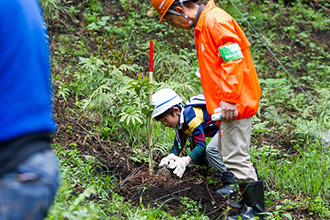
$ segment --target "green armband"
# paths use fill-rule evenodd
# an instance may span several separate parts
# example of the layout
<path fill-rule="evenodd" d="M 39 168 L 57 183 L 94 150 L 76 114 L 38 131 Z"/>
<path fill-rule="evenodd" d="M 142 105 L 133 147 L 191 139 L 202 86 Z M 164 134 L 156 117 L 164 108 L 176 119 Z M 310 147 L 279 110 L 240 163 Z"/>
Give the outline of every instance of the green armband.
<path fill-rule="evenodd" d="M 239 43 L 235 43 L 233 44 L 224 46 L 219 48 L 220 53 L 224 61 L 225 62 L 226 62 L 234 60 L 241 58 L 244 58 L 239 45 L 237 44 Z"/>

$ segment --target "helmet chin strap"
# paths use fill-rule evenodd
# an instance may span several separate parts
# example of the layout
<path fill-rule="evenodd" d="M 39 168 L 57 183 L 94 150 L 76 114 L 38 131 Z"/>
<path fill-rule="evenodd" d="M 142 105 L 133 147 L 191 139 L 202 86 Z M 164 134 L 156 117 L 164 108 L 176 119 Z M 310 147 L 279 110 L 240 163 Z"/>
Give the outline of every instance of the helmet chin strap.
<path fill-rule="evenodd" d="M 178 12 L 171 9 L 169 9 L 168 12 L 169 12 L 176 15 L 183 16 L 187 21 L 190 26 L 193 27 L 194 23 L 194 21 L 189 18 L 186 14 L 182 14 Z"/>
<path fill-rule="evenodd" d="M 192 27 L 194 26 L 194 21 L 189 18 L 185 13 L 183 14 L 180 13 L 174 10 L 170 9 L 167 11 L 169 12 L 176 15 L 182 16 L 187 20 L 188 24 Z M 182 9 L 184 10 L 183 0 L 180 0 L 180 4 Z"/>
<path fill-rule="evenodd" d="M 194 21 L 189 18 L 186 14 L 183 14 L 183 15 L 187 21 L 190 26 L 193 27 L 194 25 Z"/>

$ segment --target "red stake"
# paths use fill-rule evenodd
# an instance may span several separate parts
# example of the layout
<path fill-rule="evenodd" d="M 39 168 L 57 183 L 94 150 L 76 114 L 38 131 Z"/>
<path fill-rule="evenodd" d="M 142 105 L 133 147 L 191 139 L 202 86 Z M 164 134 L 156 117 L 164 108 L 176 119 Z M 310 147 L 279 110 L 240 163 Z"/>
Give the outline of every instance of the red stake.
<path fill-rule="evenodd" d="M 150 55 L 149 53 L 150 61 L 150 68 L 149 68 L 151 73 L 152 71 L 153 73 L 153 41 L 150 41 Z"/>

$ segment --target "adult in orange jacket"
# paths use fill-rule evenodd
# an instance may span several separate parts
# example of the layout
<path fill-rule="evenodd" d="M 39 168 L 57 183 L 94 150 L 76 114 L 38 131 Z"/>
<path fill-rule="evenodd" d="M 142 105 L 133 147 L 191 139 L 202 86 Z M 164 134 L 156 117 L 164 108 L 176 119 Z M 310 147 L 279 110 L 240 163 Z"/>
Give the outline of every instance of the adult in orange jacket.
<path fill-rule="evenodd" d="M 251 117 L 257 113 L 258 109 L 261 91 L 258 79 L 249 48 L 250 44 L 246 36 L 238 24 L 228 13 L 216 6 L 213 0 L 209 0 L 206 5 L 202 5 L 195 4 L 196 0 L 151 0 L 151 3 L 161 17 L 160 21 L 165 19 L 173 24 L 175 27 L 189 30 L 194 28 L 195 41 L 197 50 L 197 56 L 199 63 L 200 78 L 207 106 L 208 113 L 213 114 L 220 107 L 222 116 L 220 126 L 219 150 L 229 171 L 233 173 L 241 189 L 243 200 L 246 210 L 238 216 L 229 217 L 226 219 L 250 219 L 257 216 L 261 219 L 262 217 L 259 213 L 264 212 L 264 199 L 263 180 L 258 178 L 254 168 L 250 160 L 249 149 L 251 134 Z"/>

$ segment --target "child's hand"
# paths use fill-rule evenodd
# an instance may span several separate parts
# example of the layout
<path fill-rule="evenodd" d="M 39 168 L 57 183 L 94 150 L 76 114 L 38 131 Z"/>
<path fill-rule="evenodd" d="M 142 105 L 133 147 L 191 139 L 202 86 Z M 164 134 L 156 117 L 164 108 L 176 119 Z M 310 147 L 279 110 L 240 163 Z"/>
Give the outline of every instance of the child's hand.
<path fill-rule="evenodd" d="M 167 156 L 163 158 L 162 159 L 159 165 L 159 167 L 167 166 L 165 167 L 169 168 L 175 161 L 175 159 L 176 161 L 179 157 L 172 153 Z"/>
<path fill-rule="evenodd" d="M 172 163 L 169 167 L 170 169 L 174 169 L 174 168 L 176 169 L 172 172 L 175 174 L 180 178 L 182 178 L 183 175 L 185 171 L 187 166 L 189 165 L 190 161 L 190 157 L 186 156 L 187 157 L 180 157 L 176 159 L 174 163 Z"/>

